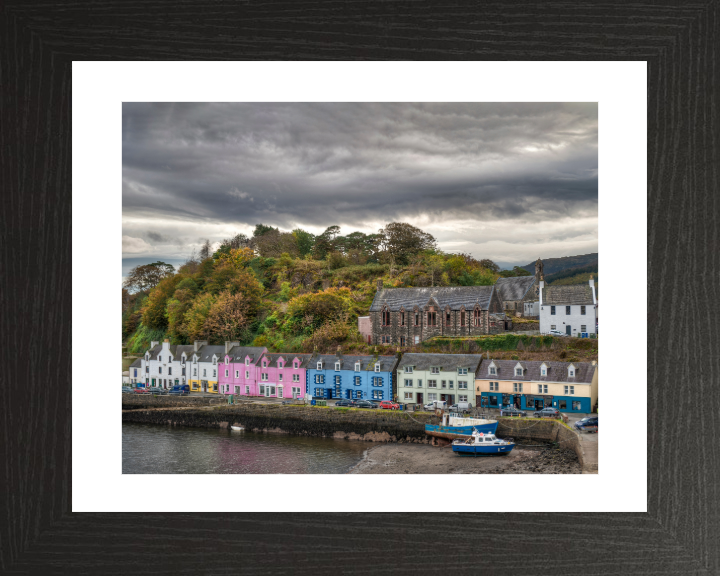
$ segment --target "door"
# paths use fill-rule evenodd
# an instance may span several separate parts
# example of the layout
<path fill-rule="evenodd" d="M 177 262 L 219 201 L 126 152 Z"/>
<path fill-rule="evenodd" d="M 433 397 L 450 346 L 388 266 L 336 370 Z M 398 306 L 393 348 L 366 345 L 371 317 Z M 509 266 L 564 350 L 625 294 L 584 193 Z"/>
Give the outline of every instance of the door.
<path fill-rule="evenodd" d="M 422 405 L 423 405 L 423 394 L 421 393 L 417 393 L 417 404 Z"/>
<path fill-rule="evenodd" d="M 278 386 L 277 389 L 277 396 L 278 398 L 282 398 L 283 396 L 283 388 L 282 386 Z"/>
<path fill-rule="evenodd" d="M 571 335 L 571 327 L 570 325 L 566 325 L 566 333 L 568 336 Z"/>
<path fill-rule="evenodd" d="M 515 408 L 519 409 L 521 408 L 520 397 L 516 395 L 514 399 L 514 404 Z"/>

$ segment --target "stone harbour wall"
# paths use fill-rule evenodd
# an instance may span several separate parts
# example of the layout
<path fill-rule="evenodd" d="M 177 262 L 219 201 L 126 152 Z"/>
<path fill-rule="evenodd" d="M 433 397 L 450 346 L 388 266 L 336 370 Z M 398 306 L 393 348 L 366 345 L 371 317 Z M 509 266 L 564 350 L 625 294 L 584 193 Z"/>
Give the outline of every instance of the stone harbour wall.
<path fill-rule="evenodd" d="M 583 453 L 578 434 L 561 422 L 552 419 L 504 418 L 499 418 L 497 434 L 501 438 L 511 437 L 515 439 L 526 439 L 547 442 L 556 442 L 563 448 L 573 449 L 583 467 Z"/>
<path fill-rule="evenodd" d="M 214 397 L 186 396 L 174 396 L 167 395 L 159 396 L 155 396 L 148 394 L 123 394 L 122 399 L 122 409 L 127 410 L 147 408 L 172 407 L 184 407 L 207 406 L 217 404 L 227 404 L 227 398 L 221 394 Z"/>

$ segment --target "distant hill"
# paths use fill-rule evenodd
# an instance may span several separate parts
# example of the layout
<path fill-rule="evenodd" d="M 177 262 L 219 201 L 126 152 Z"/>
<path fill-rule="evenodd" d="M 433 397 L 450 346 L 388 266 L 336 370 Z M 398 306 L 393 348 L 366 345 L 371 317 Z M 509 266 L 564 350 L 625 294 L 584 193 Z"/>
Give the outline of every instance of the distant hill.
<path fill-rule="evenodd" d="M 591 254 L 554 258 L 542 259 L 544 276 L 548 279 L 549 276 L 567 269 L 576 268 L 581 268 L 593 265 L 597 266 L 598 258 L 598 253 Z M 535 261 L 521 267 L 525 269 L 531 274 L 535 274 Z"/>

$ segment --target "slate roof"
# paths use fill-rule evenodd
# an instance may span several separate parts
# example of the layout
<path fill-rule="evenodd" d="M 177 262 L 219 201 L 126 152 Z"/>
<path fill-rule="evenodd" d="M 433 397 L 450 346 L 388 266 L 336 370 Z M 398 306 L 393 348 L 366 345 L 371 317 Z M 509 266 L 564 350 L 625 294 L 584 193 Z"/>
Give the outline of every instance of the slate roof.
<path fill-rule="evenodd" d="M 170 346 L 171 351 L 173 355 L 173 358 L 181 359 L 182 353 L 185 352 L 187 359 L 191 359 L 194 352 L 194 345 L 177 345 L 175 346 Z"/>
<path fill-rule="evenodd" d="M 591 383 L 597 366 L 590 363 L 580 362 L 536 361 L 523 361 L 519 363 L 525 368 L 523 376 L 515 376 L 515 366 L 519 364 L 517 360 L 493 360 L 484 359 L 476 372 L 476 378 L 502 381 L 525 382 L 546 382 Z M 493 361 L 498 369 L 496 375 L 489 375 L 489 366 Z M 568 377 L 568 368 L 571 364 L 576 368 L 575 377 Z M 547 376 L 541 376 L 540 366 L 544 363 L 548 367 Z"/>
<path fill-rule="evenodd" d="M 578 304 L 593 305 L 592 291 L 589 284 L 579 284 L 577 285 L 567 285 L 545 286 L 542 291 L 542 301 L 543 305 L 569 305 Z"/>
<path fill-rule="evenodd" d="M 385 288 L 378 290 L 369 311 L 380 311 L 386 302 L 391 310 L 398 310 L 404 306 L 405 310 L 411 310 L 416 306 L 422 309 L 433 297 L 442 310 L 448 305 L 453 310 L 458 310 L 464 305 L 466 309 L 473 309 L 478 302 L 481 309 L 488 309 L 494 286 L 462 286 L 458 287 L 435 287 L 413 288 Z"/>
<path fill-rule="evenodd" d="M 159 354 L 162 350 L 162 344 L 159 344 L 154 347 L 150 349 L 149 348 L 150 356 L 149 360 L 157 360 L 158 353 Z"/>
<path fill-rule="evenodd" d="M 199 362 L 212 362 L 213 354 L 217 357 L 219 362 L 225 355 L 225 349 L 224 345 L 203 345 L 197 352 Z M 188 357 L 192 359 L 192 355 L 196 353 L 194 352 Z"/>
<path fill-rule="evenodd" d="M 134 362 L 129 366 L 132 368 L 139 368 L 142 366 L 142 362 L 143 358 L 138 358 L 134 360 Z"/>
<path fill-rule="evenodd" d="M 522 300 L 533 285 L 535 281 L 535 276 L 523 276 L 519 277 L 499 278 L 494 285 L 502 302 Z"/>
<path fill-rule="evenodd" d="M 300 360 L 300 364 L 299 368 L 307 368 L 310 361 L 314 354 L 284 353 L 265 353 L 262 358 L 268 359 L 268 367 L 277 367 L 277 362 L 280 358 L 284 358 L 286 363 L 285 366 L 292 368 L 292 363 L 293 359 L 297 358 Z"/>
<path fill-rule="evenodd" d="M 247 356 L 250 356 L 252 364 L 255 365 L 266 349 L 265 347 L 234 346 L 233 346 L 228 353 L 231 362 L 236 363 L 244 363 Z M 225 356 L 226 356 L 223 345 L 220 356 L 224 360 Z"/>
<path fill-rule="evenodd" d="M 404 366 L 413 366 L 417 370 L 428 370 L 432 367 L 437 366 L 444 372 L 455 371 L 459 368 L 468 368 L 468 373 L 473 374 L 482 360 L 482 354 L 457 354 L 405 353 L 397 366 L 398 370 L 404 370 Z"/>
<path fill-rule="evenodd" d="M 360 371 L 374 371 L 376 362 L 381 361 L 380 371 L 385 372 L 393 371 L 397 358 L 394 356 L 378 356 L 356 355 L 342 355 L 339 357 L 336 355 L 327 355 L 317 354 L 312 360 L 312 364 L 309 368 L 316 368 L 317 362 L 323 361 L 324 369 L 334 370 L 335 364 L 339 358 L 341 362 L 341 370 L 355 371 L 355 362 L 361 362 Z"/>

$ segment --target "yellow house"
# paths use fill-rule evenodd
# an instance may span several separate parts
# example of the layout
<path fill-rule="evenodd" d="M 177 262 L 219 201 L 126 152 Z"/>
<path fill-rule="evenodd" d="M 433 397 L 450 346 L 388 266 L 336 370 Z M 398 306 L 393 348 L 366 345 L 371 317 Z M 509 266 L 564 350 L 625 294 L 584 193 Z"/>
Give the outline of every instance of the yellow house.
<path fill-rule="evenodd" d="M 483 360 L 477 370 L 475 380 L 475 390 L 477 405 L 492 408 L 507 406 L 528 410 L 538 410 L 544 407 L 553 407 L 562 412 L 587 414 L 594 412 L 598 399 L 598 367 L 596 363 L 575 362 L 496 360 Z"/>
<path fill-rule="evenodd" d="M 190 365 L 189 385 L 192 392 L 218 393 L 218 386 L 219 364 L 221 359 L 225 353 L 225 347 L 221 345 L 219 346 L 209 346 L 206 341 L 196 341 L 194 344 L 194 351 L 191 356 Z"/>

